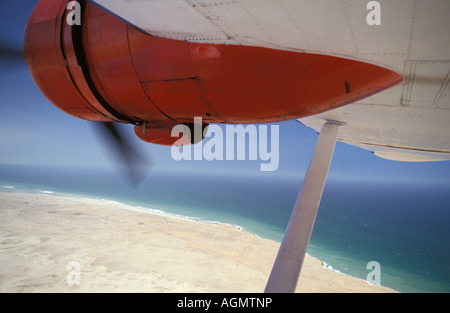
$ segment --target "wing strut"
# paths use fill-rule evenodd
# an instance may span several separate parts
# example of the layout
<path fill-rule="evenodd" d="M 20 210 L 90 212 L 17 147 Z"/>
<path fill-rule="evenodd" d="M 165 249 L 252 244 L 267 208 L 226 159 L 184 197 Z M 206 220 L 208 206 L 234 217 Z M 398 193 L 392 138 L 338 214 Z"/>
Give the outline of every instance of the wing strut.
<path fill-rule="evenodd" d="M 339 127 L 342 123 L 332 121 L 328 121 L 322 127 L 309 167 L 294 207 L 282 242 L 265 290 L 268 293 L 280 293 L 295 292 L 300 273 L 318 209 L 335 146 Z"/>

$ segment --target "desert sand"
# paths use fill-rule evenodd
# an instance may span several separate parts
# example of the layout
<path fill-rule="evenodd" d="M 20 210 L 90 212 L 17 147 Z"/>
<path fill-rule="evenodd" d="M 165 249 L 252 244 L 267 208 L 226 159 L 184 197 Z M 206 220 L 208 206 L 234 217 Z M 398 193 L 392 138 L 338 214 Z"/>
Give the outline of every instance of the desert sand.
<path fill-rule="evenodd" d="M 234 226 L 194 221 L 179 217 L 170 216 L 109 201 L 55 195 L 0 192 L 0 292 L 109 292 L 196 293 L 263 292 L 268 277 L 280 244 L 246 232 Z M 340 293 L 355 292 L 396 292 L 388 288 L 370 285 L 363 280 L 324 269 L 318 259 L 307 256 L 296 292 L 336 292 Z"/>

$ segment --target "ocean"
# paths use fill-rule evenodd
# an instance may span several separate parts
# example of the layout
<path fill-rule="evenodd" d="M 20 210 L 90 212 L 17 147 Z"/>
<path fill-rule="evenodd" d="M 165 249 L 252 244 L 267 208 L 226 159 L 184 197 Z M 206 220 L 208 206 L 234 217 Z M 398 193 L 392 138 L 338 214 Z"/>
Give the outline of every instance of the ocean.
<path fill-rule="evenodd" d="M 344 180 L 331 177 L 327 181 L 307 254 L 322 260 L 326 269 L 365 279 L 371 270 L 367 268 L 368 262 L 375 261 L 380 264 L 380 284 L 402 292 L 450 292 L 450 267 L 448 262 L 450 255 L 450 186 L 412 183 L 387 183 Z M 270 177 L 258 175 L 222 173 L 209 173 L 166 171 L 152 171 L 138 187 L 133 187 L 114 171 L 102 170 L 63 169 L 17 165 L 0 165 L 0 191 L 74 195 L 117 201 L 145 209 L 153 209 L 198 220 L 237 225 L 244 230 L 265 238 L 281 241 L 292 209 L 302 182 L 302 177 L 275 175 Z"/>

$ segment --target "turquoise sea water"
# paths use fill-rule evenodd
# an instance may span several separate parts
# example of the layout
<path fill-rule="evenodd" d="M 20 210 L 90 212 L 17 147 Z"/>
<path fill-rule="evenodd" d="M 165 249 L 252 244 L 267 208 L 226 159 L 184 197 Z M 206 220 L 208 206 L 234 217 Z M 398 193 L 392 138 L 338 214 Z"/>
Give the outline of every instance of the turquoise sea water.
<path fill-rule="evenodd" d="M 330 178 L 327 183 L 308 250 L 309 254 L 324 261 L 327 268 L 349 275 L 365 279 L 370 271 L 366 267 L 369 261 L 377 261 L 381 267 L 381 284 L 403 292 L 450 292 L 450 267 L 448 262 L 450 255 L 450 186 L 411 184 L 382 184 L 371 182 L 344 182 Z M 76 195 L 113 200 L 144 208 L 149 208 L 202 220 L 233 224 L 262 237 L 281 241 L 284 231 L 301 185 L 301 178 L 283 177 L 264 178 L 251 176 L 202 173 L 151 172 L 148 178 L 138 187 L 134 188 L 122 180 L 112 171 L 54 169 L 25 166 L 0 165 L 0 191 L 14 191 Z"/>

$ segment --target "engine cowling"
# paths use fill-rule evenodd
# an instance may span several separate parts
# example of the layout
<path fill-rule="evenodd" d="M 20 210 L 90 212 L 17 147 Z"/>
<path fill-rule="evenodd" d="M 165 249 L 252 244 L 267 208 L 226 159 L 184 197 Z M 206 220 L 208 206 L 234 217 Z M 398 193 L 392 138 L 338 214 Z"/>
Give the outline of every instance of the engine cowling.
<path fill-rule="evenodd" d="M 31 73 L 36 83 L 49 100 L 68 114 L 91 121 L 114 121 L 136 125 L 135 133 L 144 141 L 161 144 L 173 144 L 178 138 L 168 137 L 167 129 L 179 124 L 191 125 L 196 117 L 201 117 L 205 125 L 212 123 L 268 123 L 298 118 L 323 112 L 350 103 L 378 92 L 398 83 L 402 80 L 401 76 L 389 70 L 370 64 L 331 56 L 255 47 L 186 42 L 156 37 L 144 33 L 89 2 L 79 0 L 81 8 L 81 25 L 72 25 L 66 20 L 71 11 L 67 8 L 68 0 L 40 0 L 36 6 L 27 24 L 24 41 L 25 57 Z"/>
<path fill-rule="evenodd" d="M 135 127 L 134 129 L 137 136 L 144 141 L 151 143 L 162 145 L 189 145 L 198 143 L 204 139 L 207 130 L 208 124 L 200 123 L 197 124 L 193 123 L 180 124 L 160 123 L 144 123 Z"/>

